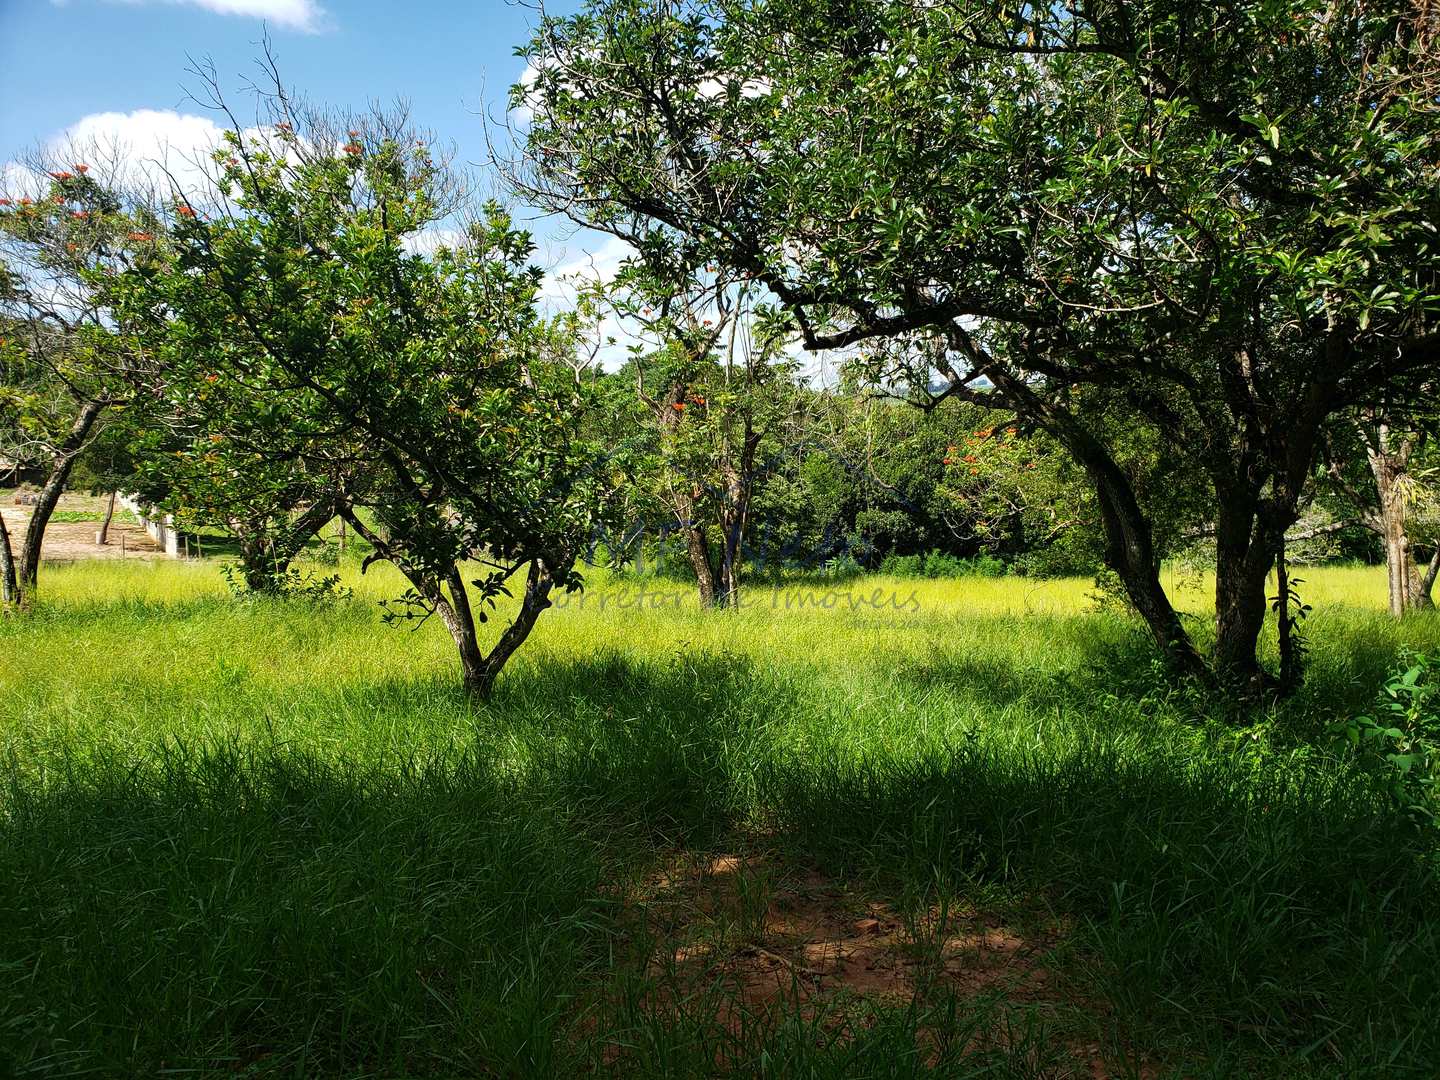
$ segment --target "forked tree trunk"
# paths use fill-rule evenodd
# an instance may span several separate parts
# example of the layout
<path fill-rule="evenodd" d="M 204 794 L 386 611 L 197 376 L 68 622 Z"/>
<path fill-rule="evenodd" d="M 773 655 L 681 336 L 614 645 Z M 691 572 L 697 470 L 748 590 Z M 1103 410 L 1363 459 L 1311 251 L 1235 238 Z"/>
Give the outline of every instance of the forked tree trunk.
<path fill-rule="evenodd" d="M 357 516 L 349 506 L 342 503 L 337 509 L 354 531 L 374 548 L 372 559 L 384 559 L 397 566 L 420 594 L 440 617 L 456 646 L 461 666 L 463 686 L 467 693 L 481 701 L 488 698 L 503 667 L 528 637 L 541 613 L 552 604 L 550 598 L 557 570 L 569 571 L 573 567 L 575 555 L 566 555 L 567 562 L 553 566 L 540 557 L 531 560 L 528 567 L 526 585 L 518 611 L 488 654 L 482 652 L 476 631 L 476 623 L 460 566 L 451 567 L 442 581 L 406 570 L 403 558 Z"/>
<path fill-rule="evenodd" d="M 293 521 L 272 532 L 263 526 L 252 528 L 237 519 L 232 519 L 230 526 L 240 542 L 240 562 L 247 589 L 256 592 L 268 591 L 289 568 L 311 538 L 339 513 L 339 501 L 331 496 L 314 501 Z"/>
<path fill-rule="evenodd" d="M 751 430 L 747 419 L 746 431 L 738 465 L 728 464 L 725 470 L 725 505 L 721 513 L 721 526 L 723 545 L 720 576 L 720 605 L 739 610 L 741 602 L 741 579 L 745 540 L 748 528 L 752 481 L 754 474 L 754 458 L 759 446 L 759 435 Z"/>
<path fill-rule="evenodd" d="M 431 600 L 455 643 L 460 657 L 463 684 L 467 693 L 481 700 L 489 697 L 504 666 L 529 636 L 540 614 L 551 605 L 550 594 L 554 584 L 553 573 L 541 558 L 530 561 L 519 610 L 488 654 L 481 651 L 474 618 L 462 574 L 457 566 L 447 575 L 445 594 L 436 588 Z"/>
<path fill-rule="evenodd" d="M 82 406 L 69 432 L 58 448 L 52 462 L 50 473 L 38 496 L 24 535 L 18 571 L 20 589 L 32 596 L 36 590 L 45 530 L 63 492 L 73 468 L 96 421 L 105 407 L 102 402 L 88 401 Z"/>

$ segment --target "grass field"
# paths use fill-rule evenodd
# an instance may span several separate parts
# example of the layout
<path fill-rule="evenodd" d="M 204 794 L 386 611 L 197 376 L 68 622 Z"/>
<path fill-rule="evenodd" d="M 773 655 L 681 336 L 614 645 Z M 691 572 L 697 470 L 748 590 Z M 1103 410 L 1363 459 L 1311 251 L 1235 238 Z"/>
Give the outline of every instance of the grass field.
<path fill-rule="evenodd" d="M 232 600 L 213 563 L 80 564 L 47 572 L 41 609 L 0 625 L 0 1075 L 377 1076 L 763 1076 L 768 1077 L 1435 1076 L 1440 1058 L 1440 955 L 1435 844 L 1393 816 L 1376 787 L 1317 746 L 1327 722 L 1366 708 L 1402 648 L 1440 647 L 1440 618 L 1386 619 L 1382 570 L 1332 567 L 1304 572 L 1312 671 L 1298 697 L 1240 726 L 1225 705 L 1167 688 L 1134 624 L 1090 610 L 1088 581 L 858 579 L 755 590 L 740 614 L 702 614 L 682 586 L 595 575 L 590 591 L 547 614 L 484 707 L 461 697 L 451 643 L 438 624 L 411 631 L 381 626 L 374 600 L 398 592 L 397 578 L 342 570 L 355 599 L 327 606 Z M 1203 639 L 1205 583 L 1176 583 Z"/>

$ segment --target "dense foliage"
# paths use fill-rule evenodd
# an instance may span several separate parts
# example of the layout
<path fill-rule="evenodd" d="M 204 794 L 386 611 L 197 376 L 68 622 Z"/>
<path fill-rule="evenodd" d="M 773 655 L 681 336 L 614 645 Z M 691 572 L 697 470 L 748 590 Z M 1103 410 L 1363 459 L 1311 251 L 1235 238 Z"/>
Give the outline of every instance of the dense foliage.
<path fill-rule="evenodd" d="M 280 519 L 293 532 L 287 510 L 301 500 L 321 510 L 309 518 L 312 531 L 338 513 L 372 546 L 372 556 L 398 565 L 411 586 L 390 613 L 405 620 L 438 614 L 456 641 L 466 685 L 483 694 L 549 603 L 551 590 L 579 587 L 576 559 L 603 514 L 618 465 L 581 431 L 593 394 L 579 373 L 574 323 L 543 319 L 535 304 L 540 272 L 527 264 L 532 244 L 496 206 L 470 225 L 462 242 L 423 256 L 406 243 L 437 218 L 441 177 L 426 146 L 402 125 L 380 119 L 339 139 L 321 117 L 297 131 L 298 121 L 280 118 L 264 136 L 233 135 L 217 157 L 216 206 L 179 198 L 169 210 L 171 258 L 121 275 L 112 285 L 118 307 L 137 327 L 151 358 L 151 390 L 174 420 L 161 443 L 181 439 L 184 445 L 154 463 L 164 485 L 214 506 L 233 506 Z M 523 582 L 521 608 L 490 650 L 482 650 L 475 628 L 518 572 Z M 470 597 L 463 566 L 474 558 L 484 566 Z"/>
<path fill-rule="evenodd" d="M 512 175 L 526 195 L 634 242 L 647 262 L 720 264 L 765 284 L 788 309 L 810 348 L 869 347 L 880 373 L 906 373 L 922 393 L 938 374 L 944 394 L 1003 404 L 1060 442 L 1092 478 L 1106 530 L 1106 560 L 1171 658 L 1193 670 L 1200 662 L 1159 581 L 1153 514 L 1120 467 L 1114 433 L 1137 421 L 1160 427 L 1209 486 L 1216 510 L 1216 668 L 1229 679 L 1255 683 L 1267 576 L 1300 512 L 1328 417 L 1395 379 L 1437 363 L 1440 259 L 1436 244 L 1440 133 L 1435 13 L 1429 7 L 1362 3 L 1085 3 L 1061 6 L 710 0 L 594 0 L 578 15 L 545 19 L 527 51 L 536 78 L 514 91 L 531 113 L 527 158 Z"/>

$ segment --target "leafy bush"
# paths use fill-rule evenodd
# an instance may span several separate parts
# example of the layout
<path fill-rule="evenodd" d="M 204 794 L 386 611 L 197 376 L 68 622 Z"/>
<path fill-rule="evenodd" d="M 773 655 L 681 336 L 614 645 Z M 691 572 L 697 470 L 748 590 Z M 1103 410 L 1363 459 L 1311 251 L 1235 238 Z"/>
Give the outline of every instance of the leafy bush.
<path fill-rule="evenodd" d="M 301 571 L 292 567 L 267 575 L 265 587 L 260 589 L 253 588 L 247 582 L 243 567 L 237 563 L 226 563 L 221 565 L 221 572 L 233 594 L 238 598 L 253 598 L 260 597 L 301 600 L 311 603 L 323 603 L 353 599 L 353 589 L 340 585 L 340 575 L 317 576 L 313 571 Z"/>
<path fill-rule="evenodd" d="M 834 579 L 846 580 L 860 576 L 867 571 L 850 553 L 843 553 L 824 563 L 821 569 L 824 576 Z"/>
<path fill-rule="evenodd" d="M 1440 663 L 1423 654 L 1404 653 L 1400 664 L 1379 692 L 1371 714 L 1336 721 L 1328 730 L 1340 752 L 1353 756 L 1358 766 L 1380 778 L 1391 798 L 1404 813 L 1431 824 L 1436 822 L 1437 775 L 1440 771 Z"/>
<path fill-rule="evenodd" d="M 903 555 L 891 554 L 884 559 L 879 568 L 881 573 L 889 576 L 902 577 L 922 577 L 924 558 L 919 555 Z"/>
<path fill-rule="evenodd" d="M 933 551 L 924 555 L 890 555 L 885 558 L 879 568 L 881 573 L 892 576 L 937 579 L 960 578 L 973 576 L 990 577 L 1004 576 L 1009 570 L 1004 560 L 987 554 L 966 558 L 939 551 Z"/>
<path fill-rule="evenodd" d="M 928 578 L 955 578 L 972 576 L 989 577 L 1002 577 L 1009 571 L 1007 565 L 1003 560 L 988 554 L 981 554 L 971 558 L 962 558 L 941 552 L 931 552 L 924 558 L 924 576 Z"/>

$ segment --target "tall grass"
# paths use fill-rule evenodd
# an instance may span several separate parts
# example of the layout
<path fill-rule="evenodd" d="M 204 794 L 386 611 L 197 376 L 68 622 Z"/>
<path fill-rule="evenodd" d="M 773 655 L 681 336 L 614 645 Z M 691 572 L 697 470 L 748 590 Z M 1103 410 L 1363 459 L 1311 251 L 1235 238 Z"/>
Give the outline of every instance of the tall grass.
<path fill-rule="evenodd" d="M 398 591 L 394 578 L 341 569 L 356 598 L 328 606 L 230 599 L 212 565 L 111 562 L 51 570 L 42 609 L 0 625 L 0 1074 L 45 1075 L 709 1075 L 716 1069 L 761 1076 L 1089 1076 L 1065 1049 L 1080 1039 L 1116 1049 L 1110 1060 L 1173 1076 L 1433 1076 L 1440 1057 L 1440 965 L 1434 844 L 1391 813 L 1378 789 L 1315 744 L 1328 719 L 1365 708 L 1401 646 L 1435 649 L 1440 619 L 1387 620 L 1380 571 L 1329 567 L 1307 575 L 1311 677 L 1299 696 L 1237 727 L 1232 709 L 1167 686 L 1134 624 L 1090 610 L 1088 581 L 865 579 L 753 590 L 740 613 L 702 613 L 684 588 L 593 574 L 590 592 L 547 614 L 487 706 L 459 695 L 450 641 L 438 625 L 403 631 L 380 626 L 375 601 Z M 720 1024 L 722 985 L 679 999 L 656 994 L 627 897 L 674 850 L 720 851 L 761 844 L 787 866 L 819 868 L 866 896 L 912 904 L 944 898 L 1023 918 L 1043 912 L 1068 926 L 1046 1001 L 962 998 L 838 1003 L 763 1023 Z M 1179 594 L 1204 633 L 1205 583 Z"/>

